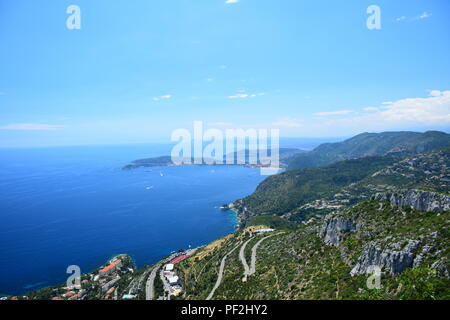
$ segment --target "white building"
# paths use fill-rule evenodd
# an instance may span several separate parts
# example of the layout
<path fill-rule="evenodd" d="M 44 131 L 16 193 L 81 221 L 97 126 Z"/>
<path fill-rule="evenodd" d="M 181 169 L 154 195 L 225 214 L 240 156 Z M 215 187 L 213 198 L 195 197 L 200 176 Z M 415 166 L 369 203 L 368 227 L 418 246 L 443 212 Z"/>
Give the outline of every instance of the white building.
<path fill-rule="evenodd" d="M 268 228 L 264 228 L 266 229 L 261 229 L 254 231 L 257 233 L 264 233 L 276 231 L 274 229 Z"/>
<path fill-rule="evenodd" d="M 103 292 L 107 292 L 111 287 L 113 287 L 116 282 L 120 280 L 120 277 L 116 277 L 116 278 L 110 281 L 102 286 L 102 290 Z"/>
<path fill-rule="evenodd" d="M 166 265 L 165 266 L 165 271 L 168 271 L 169 272 L 174 270 L 174 264 L 168 264 Z"/>
<path fill-rule="evenodd" d="M 167 277 L 167 279 L 170 285 L 174 285 L 178 283 L 179 277 L 177 276 L 171 276 Z"/>

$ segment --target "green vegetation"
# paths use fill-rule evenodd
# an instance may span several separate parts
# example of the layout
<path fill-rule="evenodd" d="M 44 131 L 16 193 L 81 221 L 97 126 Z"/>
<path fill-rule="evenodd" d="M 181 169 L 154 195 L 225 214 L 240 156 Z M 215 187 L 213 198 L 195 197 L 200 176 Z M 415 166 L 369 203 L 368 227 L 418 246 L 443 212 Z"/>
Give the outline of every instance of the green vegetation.
<path fill-rule="evenodd" d="M 258 249 L 256 274 L 249 277 L 248 282 L 243 282 L 243 268 L 238 256 L 239 248 L 228 256 L 222 283 L 214 295 L 214 299 L 449 299 L 450 289 L 450 280 L 444 276 L 438 275 L 431 265 L 440 259 L 449 269 L 449 222 L 450 212 L 420 212 L 410 209 L 390 207 L 386 202 L 367 201 L 335 214 L 362 226 L 358 231 L 342 232 L 342 244 L 338 246 L 327 245 L 317 232 L 324 222 L 318 221 L 299 226 L 294 230 L 285 230 L 285 233 L 265 240 Z M 180 265 L 179 269 L 184 275 L 186 289 L 183 299 L 204 299 L 213 287 L 222 257 L 232 249 L 246 241 L 251 235 L 250 229 L 244 229 L 203 249 Z M 401 250 L 408 241 L 417 239 L 421 241 L 417 254 L 426 246 L 431 247 L 419 266 L 407 268 L 404 272 L 392 276 L 387 270 L 383 270 L 380 290 L 366 288 L 367 275 L 350 276 L 350 272 L 366 246 L 374 246 L 389 249 Z M 260 237 L 249 242 L 244 255 L 249 261 L 251 249 Z"/>
<path fill-rule="evenodd" d="M 278 215 L 292 222 L 303 222 L 315 217 L 325 215 L 341 207 L 349 207 L 363 200 L 371 197 L 374 193 L 387 191 L 394 188 L 409 189 L 419 189 L 447 194 L 450 189 L 450 147 L 443 149 L 407 157 L 401 157 L 392 155 L 369 157 L 341 161 L 322 167 L 288 171 L 278 175 L 270 177 L 260 184 L 254 193 L 240 201 L 235 203 L 236 210 L 240 213 L 245 226 L 250 224 L 254 216 L 267 215 Z"/>
<path fill-rule="evenodd" d="M 385 155 L 389 153 L 402 155 L 402 156 L 433 151 L 450 145 L 450 135 L 442 132 L 433 131 L 423 133 L 409 132 L 386 132 L 377 134 L 373 133 L 364 133 L 356 136 L 343 142 L 323 144 L 311 152 L 296 157 L 290 161 L 288 168 L 290 170 L 315 167 L 327 165 L 331 163 L 348 159 L 364 157 Z"/>
<path fill-rule="evenodd" d="M 260 184 L 255 192 L 251 195 L 243 199 L 243 206 L 248 207 L 251 212 L 255 214 L 270 214 L 283 215 L 293 210 L 298 207 L 314 200 L 332 196 L 346 186 L 359 181 L 396 161 L 395 157 L 387 156 L 382 157 L 369 157 L 338 162 L 324 167 L 289 171 L 270 177 Z"/>
<path fill-rule="evenodd" d="M 155 295 L 156 297 L 160 297 L 164 296 L 164 288 L 163 283 L 160 276 L 159 275 L 159 271 L 157 275 L 155 278 L 154 287 L 155 291 Z"/>

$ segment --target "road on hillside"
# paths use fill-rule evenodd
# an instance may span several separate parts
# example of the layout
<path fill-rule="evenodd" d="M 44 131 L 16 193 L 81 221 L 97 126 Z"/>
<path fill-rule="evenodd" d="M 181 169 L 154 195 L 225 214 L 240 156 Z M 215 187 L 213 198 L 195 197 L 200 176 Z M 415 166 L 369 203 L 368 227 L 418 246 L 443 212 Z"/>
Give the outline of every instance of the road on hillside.
<path fill-rule="evenodd" d="M 222 280 L 225 264 L 227 257 L 235 251 L 240 245 L 240 244 L 234 248 L 224 256 L 221 262 L 220 266 L 217 280 L 212 290 L 206 299 L 207 300 L 211 300 L 214 295 L 215 292 L 220 285 Z"/>
<path fill-rule="evenodd" d="M 267 236 L 258 241 L 253 247 L 252 249 L 251 262 L 250 270 L 248 274 L 249 276 L 254 274 L 256 271 L 256 253 L 258 248 L 261 243 L 267 239 L 277 235 L 279 235 L 283 233 L 282 231 L 281 233 L 279 233 Z"/>
<path fill-rule="evenodd" d="M 254 237 L 252 237 L 246 241 L 242 246 L 239 253 L 239 257 L 241 261 L 244 268 L 244 276 L 243 281 L 246 281 L 248 276 L 250 273 L 250 269 L 245 257 L 245 249 L 247 245 Z"/>

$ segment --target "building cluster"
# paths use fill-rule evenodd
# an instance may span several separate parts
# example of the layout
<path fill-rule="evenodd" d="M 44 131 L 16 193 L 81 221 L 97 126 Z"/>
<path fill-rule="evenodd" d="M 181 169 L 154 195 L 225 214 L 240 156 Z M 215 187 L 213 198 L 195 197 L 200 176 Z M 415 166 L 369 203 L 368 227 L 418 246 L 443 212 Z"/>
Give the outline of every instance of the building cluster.
<path fill-rule="evenodd" d="M 177 296 L 181 294 L 183 290 L 182 283 L 181 285 L 180 279 L 175 269 L 175 265 L 179 263 L 187 258 L 192 255 L 195 251 L 195 249 L 191 249 L 182 254 L 178 255 L 172 258 L 169 263 L 166 264 L 163 269 L 161 275 L 161 279 L 163 280 L 164 290 L 169 293 L 170 296 Z"/>
<path fill-rule="evenodd" d="M 117 284 L 121 278 L 121 269 L 123 266 L 123 261 L 124 257 L 120 256 L 117 256 L 111 260 L 108 265 L 103 268 L 99 270 L 98 274 L 93 277 L 94 282 L 99 285 L 101 289 L 101 293 L 99 293 L 101 299 L 108 300 L 114 297 L 117 299 Z"/>
<path fill-rule="evenodd" d="M 183 289 L 176 272 L 174 268 L 174 264 L 173 263 L 169 263 L 164 266 L 163 273 L 165 282 L 165 288 L 167 292 L 168 290 L 171 296 L 177 296 L 181 293 Z"/>
<path fill-rule="evenodd" d="M 58 287 L 53 290 L 52 300 L 84 300 L 90 298 L 102 299 L 106 300 L 113 299 L 117 299 L 117 295 L 118 283 L 124 273 L 134 272 L 132 268 L 125 268 L 126 255 L 118 255 L 109 261 L 107 265 L 98 271 L 82 276 L 82 280 L 80 285 L 75 285 L 71 287 L 63 286 L 65 287 Z"/>
<path fill-rule="evenodd" d="M 320 199 L 304 205 L 299 209 L 314 209 L 318 210 L 331 209 L 338 209 L 349 203 L 350 199 L 333 199 L 329 200 L 325 199 Z"/>
<path fill-rule="evenodd" d="M 417 181 L 421 181 L 421 187 L 426 188 L 428 187 L 439 190 L 447 190 L 450 186 L 450 159 L 446 151 L 418 154 L 393 164 L 374 173 L 371 178 L 378 178 L 373 181 L 383 181 L 384 176 L 386 183 L 393 182 L 392 177 L 397 178 L 397 177 L 413 183 Z M 363 199 L 369 199 L 373 194 L 395 190 L 397 187 L 393 185 L 378 183 L 370 184 L 372 183 L 353 183 L 335 194 L 333 198 L 316 200 L 301 207 L 298 209 L 309 209 L 322 210 L 327 209 L 336 210 L 349 205 L 354 198 Z"/>
<path fill-rule="evenodd" d="M 102 277 L 107 276 L 113 273 L 117 270 L 122 266 L 122 261 L 120 258 L 116 257 L 110 263 L 110 264 L 100 270 L 99 271 L 99 276 Z"/>
<path fill-rule="evenodd" d="M 443 152 L 432 152 L 434 153 L 422 154 L 404 159 L 404 160 L 378 172 L 373 175 L 397 175 L 412 179 L 415 178 L 419 178 L 427 183 L 434 185 L 439 182 L 442 187 L 450 187 L 450 160 L 447 153 Z"/>

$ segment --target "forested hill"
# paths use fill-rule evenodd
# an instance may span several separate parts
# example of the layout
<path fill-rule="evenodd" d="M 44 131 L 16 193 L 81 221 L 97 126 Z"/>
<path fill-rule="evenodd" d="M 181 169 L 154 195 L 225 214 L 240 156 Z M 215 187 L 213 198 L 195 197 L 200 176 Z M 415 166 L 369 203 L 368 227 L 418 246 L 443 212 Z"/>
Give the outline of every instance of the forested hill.
<path fill-rule="evenodd" d="M 272 214 L 281 215 L 286 213 L 297 207 L 305 204 L 311 201 L 325 197 L 331 196 L 340 191 L 343 187 L 359 181 L 396 162 L 396 158 L 391 156 L 376 156 L 342 161 L 334 163 L 328 166 L 289 171 L 268 178 L 260 184 L 254 193 L 242 200 L 248 209 L 256 214 Z"/>
<path fill-rule="evenodd" d="M 231 205 L 239 213 L 243 227 L 257 216 L 281 216 L 291 221 L 300 222 L 316 214 L 327 213 L 342 207 L 347 207 L 368 198 L 375 192 L 384 192 L 399 188 L 415 188 L 447 193 L 450 189 L 450 147 L 443 149 L 401 158 L 392 155 L 369 157 L 341 161 L 322 167 L 287 171 L 281 174 L 270 177 L 261 183 L 253 194 Z"/>
<path fill-rule="evenodd" d="M 349 159 L 390 154 L 413 155 L 411 154 L 423 153 L 439 149 L 450 145 L 450 134 L 437 131 L 430 131 L 423 133 L 409 132 L 364 133 L 342 142 L 322 144 L 312 151 L 305 154 L 301 154 L 292 159 L 289 164 L 288 170 L 292 170 L 304 168 L 310 168 L 322 166 L 335 162 Z"/>

